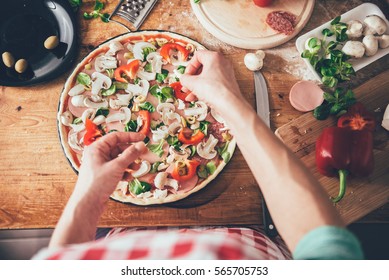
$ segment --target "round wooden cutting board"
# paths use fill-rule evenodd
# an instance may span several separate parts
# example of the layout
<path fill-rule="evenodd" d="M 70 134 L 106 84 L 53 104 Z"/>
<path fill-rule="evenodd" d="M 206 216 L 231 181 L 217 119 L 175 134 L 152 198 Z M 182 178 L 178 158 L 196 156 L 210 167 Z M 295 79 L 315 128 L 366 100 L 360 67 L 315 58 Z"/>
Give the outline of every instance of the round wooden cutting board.
<path fill-rule="evenodd" d="M 194 12 L 203 27 L 221 41 L 240 48 L 251 49 L 264 49 L 274 47 L 283 44 L 298 34 L 308 21 L 314 8 L 315 0 L 276 0 L 268 7 L 259 7 L 255 5 L 252 0 L 201 0 L 199 5 L 191 1 Z M 290 35 L 281 34 L 275 31 L 267 25 L 266 18 L 269 13 L 275 11 L 286 11 L 297 16 L 295 31 Z"/>

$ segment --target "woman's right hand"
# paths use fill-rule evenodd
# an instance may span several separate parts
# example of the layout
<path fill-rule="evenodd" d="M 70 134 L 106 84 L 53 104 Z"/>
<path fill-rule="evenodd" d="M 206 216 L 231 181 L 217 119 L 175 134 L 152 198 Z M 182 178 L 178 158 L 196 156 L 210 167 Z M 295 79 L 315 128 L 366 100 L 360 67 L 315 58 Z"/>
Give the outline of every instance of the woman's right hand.
<path fill-rule="evenodd" d="M 206 51 L 201 50 L 196 52 L 186 68 L 185 74 L 180 79 L 183 86 L 189 90 L 201 100 L 207 103 L 222 115 L 227 114 L 230 109 L 232 104 L 236 107 L 240 104 L 239 100 L 244 101 L 235 77 L 234 71 L 231 63 L 222 55 L 216 52 Z"/>

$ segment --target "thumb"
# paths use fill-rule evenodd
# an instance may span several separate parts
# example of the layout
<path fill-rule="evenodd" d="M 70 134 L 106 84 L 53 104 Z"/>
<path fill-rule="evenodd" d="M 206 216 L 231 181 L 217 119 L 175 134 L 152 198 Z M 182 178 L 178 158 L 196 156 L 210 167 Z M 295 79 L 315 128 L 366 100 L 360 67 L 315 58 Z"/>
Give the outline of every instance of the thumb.
<path fill-rule="evenodd" d="M 182 86 L 190 90 L 190 91 L 194 91 L 196 83 L 197 83 L 198 77 L 193 75 L 185 74 L 184 74 L 180 77 L 180 81 L 182 85 Z"/>
<path fill-rule="evenodd" d="M 133 162 L 142 154 L 143 154 L 147 149 L 143 141 L 134 144 L 125 149 L 122 154 L 110 162 L 109 165 L 113 168 L 117 168 L 123 170 L 125 169 Z"/>

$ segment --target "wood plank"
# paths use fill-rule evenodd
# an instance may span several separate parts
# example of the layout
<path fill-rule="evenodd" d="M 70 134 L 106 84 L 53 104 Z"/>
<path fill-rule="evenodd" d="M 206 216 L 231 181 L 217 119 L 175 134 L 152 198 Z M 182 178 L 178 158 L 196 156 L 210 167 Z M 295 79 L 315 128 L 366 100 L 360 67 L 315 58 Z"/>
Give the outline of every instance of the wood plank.
<path fill-rule="evenodd" d="M 375 169 L 372 175 L 367 178 L 350 178 L 347 183 L 347 190 L 345 198 L 335 206 L 348 223 L 355 221 L 372 211 L 389 202 L 389 166 L 387 162 L 389 158 L 389 133 L 379 125 L 374 135 L 374 147 Z M 275 133 L 305 164 L 319 180 L 330 195 L 337 196 L 339 182 L 337 178 L 331 178 L 325 177 L 319 174 L 316 169 L 315 158 L 315 143 L 317 138 L 325 127 L 336 125 L 336 118 L 332 117 L 324 121 L 319 121 L 314 118 L 312 113 L 310 112 L 277 129 Z M 389 87 L 389 70 L 370 80 L 353 91 L 359 101 L 366 105 L 368 109 L 375 112 L 377 120 L 381 120 L 387 104 L 389 104 L 389 95 L 387 91 Z"/>
<path fill-rule="evenodd" d="M 71 70 L 67 73 L 45 84 L 22 88 L 0 87 L 0 229 L 16 228 L 47 228 L 54 227 L 72 191 L 77 178 L 67 162 L 61 150 L 56 128 L 56 114 L 60 92 Z M 185 225 L 224 225 L 231 224 L 248 225 L 261 223 L 260 190 L 238 149 L 231 162 L 215 181 L 200 192 L 175 204 L 144 208 L 109 201 L 105 212 L 98 226 L 116 226 Z M 207 32 L 196 19 L 187 0 L 173 0 L 171 1 L 159 1 L 142 27 L 144 29 L 157 29 L 177 32 L 190 37 L 202 43 L 211 50 L 222 52 L 233 64 L 240 88 L 244 96 L 253 107 L 255 103 L 253 74 L 244 67 L 243 58 L 247 51 L 226 44 L 218 40 Z M 292 84 L 301 79 L 309 79 L 304 63 L 295 49 L 293 40 L 281 46 L 267 50 L 263 72 L 268 84 L 272 127 L 277 128 L 302 115 L 292 108 L 288 101 L 288 94 Z M 94 0 L 83 0 L 84 4 L 78 15 L 80 46 L 80 53 L 75 63 L 79 62 L 85 54 L 102 42 L 112 37 L 127 32 L 124 28 L 114 23 L 105 24 L 98 19 L 89 21 L 82 19 L 82 12 L 93 10 Z M 336 16 L 362 3 L 361 0 L 339 2 L 335 0 L 317 1 L 312 17 L 302 32 L 310 30 Z M 357 86 L 389 68 L 388 58 L 383 58 L 359 72 L 352 84 Z M 106 1 L 104 12 L 112 12 L 118 1 Z M 377 0 L 373 0 L 384 11 L 389 11 L 387 4 Z M 382 215 L 389 217 L 389 209 Z"/>

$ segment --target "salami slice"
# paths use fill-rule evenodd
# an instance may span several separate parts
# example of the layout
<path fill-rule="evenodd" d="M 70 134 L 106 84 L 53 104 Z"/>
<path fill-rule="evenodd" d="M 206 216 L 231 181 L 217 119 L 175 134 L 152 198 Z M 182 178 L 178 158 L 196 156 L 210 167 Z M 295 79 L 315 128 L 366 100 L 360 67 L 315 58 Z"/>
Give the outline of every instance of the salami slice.
<path fill-rule="evenodd" d="M 266 19 L 266 23 L 274 30 L 284 34 L 289 35 L 293 33 L 294 31 L 294 27 L 296 23 L 296 16 L 288 12 L 282 11 L 275 11 L 268 14 Z"/>

